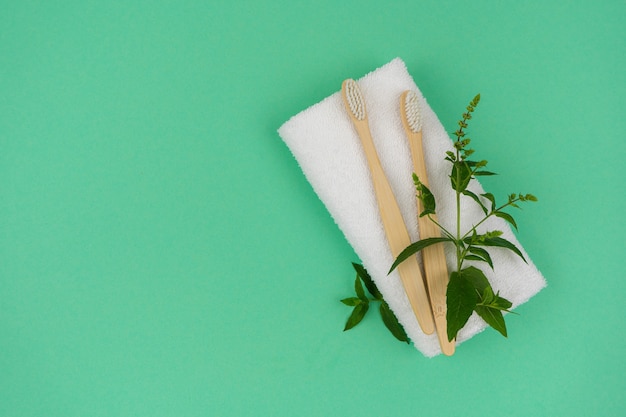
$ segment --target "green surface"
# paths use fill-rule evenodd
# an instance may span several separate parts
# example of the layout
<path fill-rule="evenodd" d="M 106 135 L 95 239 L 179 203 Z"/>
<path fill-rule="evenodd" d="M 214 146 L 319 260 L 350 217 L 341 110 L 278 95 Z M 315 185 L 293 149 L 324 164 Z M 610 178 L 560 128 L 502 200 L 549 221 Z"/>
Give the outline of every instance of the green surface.
<path fill-rule="evenodd" d="M 396 415 L 619 416 L 625 412 L 624 270 L 625 198 L 623 184 L 626 80 L 626 4 L 622 1 L 552 2 L 318 1 L 302 6 L 293 2 L 149 1 L 4 1 L 0 7 L 0 416 L 265 416 Z M 479 91 L 483 97 L 470 130 L 479 153 L 500 176 L 483 182 L 495 195 L 521 191 L 535 193 L 541 201 L 517 214 L 522 242 L 550 285 L 509 319 L 509 340 L 490 329 L 459 348 L 455 357 L 427 359 L 411 347 L 395 342 L 374 315 L 348 334 L 341 331 L 350 310 L 337 301 L 351 294 L 355 256 L 275 131 L 287 118 L 339 89 L 342 79 L 361 76 L 400 55 L 449 131 L 468 100 Z"/>

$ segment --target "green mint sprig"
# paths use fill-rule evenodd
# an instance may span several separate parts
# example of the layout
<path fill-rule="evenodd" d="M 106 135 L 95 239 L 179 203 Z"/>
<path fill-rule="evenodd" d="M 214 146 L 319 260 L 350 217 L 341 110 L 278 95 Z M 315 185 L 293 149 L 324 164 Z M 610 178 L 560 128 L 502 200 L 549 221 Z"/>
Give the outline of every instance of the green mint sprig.
<path fill-rule="evenodd" d="M 454 143 L 455 152 L 447 151 L 445 160 L 451 163 L 450 184 L 455 193 L 456 207 L 456 231 L 447 230 L 432 217 L 436 212 L 436 201 L 431 191 L 413 174 L 416 193 L 422 204 L 424 210 L 418 215 L 426 216 L 438 226 L 442 233 L 441 237 L 423 239 L 408 246 L 396 259 L 389 272 L 393 271 L 400 263 L 428 246 L 441 243 L 454 244 L 456 251 L 456 270 L 451 272 L 446 294 L 447 304 L 447 334 L 449 341 L 453 340 L 464 326 L 474 311 L 489 325 L 506 337 L 507 331 L 502 311 L 509 312 L 512 303 L 494 291 L 484 273 L 475 266 L 464 266 L 465 261 L 474 261 L 486 263 L 493 269 L 493 261 L 487 248 L 503 248 L 511 251 L 527 262 L 520 250 L 511 242 L 501 237 L 503 231 L 495 230 L 479 233 L 476 229 L 492 216 L 502 218 L 517 230 L 517 224 L 511 214 L 503 210 L 511 207 L 519 208 L 519 203 L 538 201 L 533 194 L 510 194 L 506 203 L 498 206 L 493 194 L 485 193 L 478 196 L 467 188 L 472 180 L 479 176 L 490 176 L 496 174 L 485 169 L 487 160 L 474 161 L 468 158 L 475 152 L 467 146 L 472 142 L 466 135 L 466 129 L 474 111 L 480 100 L 480 95 L 476 95 L 469 104 L 458 123 L 459 128 L 454 132 L 456 139 Z M 471 227 L 465 234 L 461 234 L 461 196 L 468 197 L 480 206 L 485 216 Z"/>
<path fill-rule="evenodd" d="M 344 304 L 354 308 L 345 325 L 344 331 L 350 330 L 362 321 L 364 317 L 369 310 L 370 302 L 380 302 L 379 311 L 384 324 L 394 337 L 399 341 L 409 343 L 409 339 L 404 329 L 391 309 L 374 283 L 372 279 L 364 267 L 360 264 L 352 263 L 353 267 L 356 272 L 356 276 L 354 285 L 356 297 L 345 298 L 340 301 Z M 373 298 L 367 297 L 363 287 L 363 283 L 370 294 Z"/>

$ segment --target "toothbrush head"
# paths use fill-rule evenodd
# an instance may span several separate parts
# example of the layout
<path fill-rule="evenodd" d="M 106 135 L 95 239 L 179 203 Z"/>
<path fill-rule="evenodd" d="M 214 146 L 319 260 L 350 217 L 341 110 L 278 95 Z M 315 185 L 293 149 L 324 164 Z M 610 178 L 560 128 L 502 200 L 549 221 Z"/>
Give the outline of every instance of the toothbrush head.
<path fill-rule="evenodd" d="M 342 92 L 344 100 L 346 106 L 350 111 L 355 119 L 360 121 L 364 120 L 366 115 L 365 102 L 362 95 L 357 83 L 352 79 L 348 79 L 343 82 L 342 87 Z"/>
<path fill-rule="evenodd" d="M 407 91 L 405 95 L 404 102 L 404 114 L 407 124 L 409 128 L 413 133 L 417 133 L 421 131 L 422 125 L 420 108 L 417 94 L 413 91 Z"/>

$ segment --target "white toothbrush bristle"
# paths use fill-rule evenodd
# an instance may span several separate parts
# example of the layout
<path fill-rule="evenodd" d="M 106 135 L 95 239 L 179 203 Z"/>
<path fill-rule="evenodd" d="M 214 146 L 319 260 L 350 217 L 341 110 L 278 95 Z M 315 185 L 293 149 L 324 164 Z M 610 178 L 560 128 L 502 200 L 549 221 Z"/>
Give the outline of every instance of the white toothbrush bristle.
<path fill-rule="evenodd" d="M 356 82 L 352 79 L 348 79 L 345 83 L 345 94 L 346 100 L 352 113 L 357 120 L 365 120 L 365 103 L 361 92 Z"/>
<path fill-rule="evenodd" d="M 406 95 L 405 100 L 405 110 L 407 123 L 412 132 L 417 133 L 421 130 L 422 126 L 421 121 L 421 116 L 419 103 L 417 94 L 413 91 L 409 91 Z"/>

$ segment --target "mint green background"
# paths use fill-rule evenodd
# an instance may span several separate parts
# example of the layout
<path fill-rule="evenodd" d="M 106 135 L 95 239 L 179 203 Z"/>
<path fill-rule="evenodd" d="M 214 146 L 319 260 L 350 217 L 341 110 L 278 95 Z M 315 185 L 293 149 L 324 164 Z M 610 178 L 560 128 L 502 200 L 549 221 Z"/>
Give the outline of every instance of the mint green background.
<path fill-rule="evenodd" d="M 317 1 L 304 5 L 291 2 L 163 1 L 4 1 L 0 6 L 0 416 L 383 416 L 402 415 L 612 416 L 625 415 L 624 248 L 626 198 L 623 184 L 626 80 L 626 4 L 622 1 L 553 2 Z M 466 102 L 478 91 L 484 97 L 470 129 L 479 153 L 500 176 L 483 181 L 486 188 L 501 196 L 509 192 L 534 192 L 541 202 L 517 214 L 521 240 L 550 286 L 508 318 L 509 339 L 488 330 L 460 347 L 455 357 L 427 359 L 411 347 L 393 341 L 375 315 L 347 334 L 341 331 L 350 310 L 337 301 L 351 294 L 355 256 L 275 131 L 287 118 L 339 89 L 342 79 L 359 77 L 400 55 L 447 129 L 451 131 Z"/>

